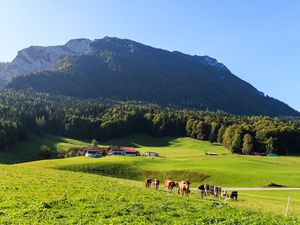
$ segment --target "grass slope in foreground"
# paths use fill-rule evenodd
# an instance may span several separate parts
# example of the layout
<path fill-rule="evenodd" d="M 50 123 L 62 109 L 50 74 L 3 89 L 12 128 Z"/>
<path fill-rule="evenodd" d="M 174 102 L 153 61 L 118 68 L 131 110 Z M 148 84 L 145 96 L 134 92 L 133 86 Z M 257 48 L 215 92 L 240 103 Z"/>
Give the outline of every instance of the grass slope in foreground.
<path fill-rule="evenodd" d="M 162 157 L 153 159 L 150 157 L 108 157 L 97 159 L 81 157 L 59 160 L 47 160 L 20 164 L 21 167 L 31 167 L 39 170 L 47 168 L 70 170 L 80 172 L 85 172 L 140 181 L 139 186 L 143 187 L 142 182 L 146 176 L 151 176 L 160 177 L 162 181 L 166 176 L 173 176 L 178 180 L 191 177 L 193 182 L 192 186 L 197 186 L 198 182 L 202 175 L 208 176 L 205 182 L 220 185 L 224 187 L 263 187 L 271 183 L 271 182 L 288 186 L 300 186 L 299 182 L 300 172 L 300 157 L 263 157 L 232 155 L 222 146 L 215 145 L 190 138 L 155 138 L 145 135 L 135 135 L 125 138 L 117 139 L 105 144 L 136 146 L 140 152 L 151 151 L 155 151 L 160 153 Z M 240 192 L 240 200 L 237 202 L 231 202 L 229 205 L 241 207 L 247 209 L 260 210 L 263 212 L 270 212 L 282 215 L 284 214 L 286 204 L 288 196 L 291 195 L 292 200 L 289 213 L 300 218 L 300 191 L 288 192 L 290 191 L 248 192 Z M 83 146 L 87 144 L 86 142 L 79 142 L 75 140 L 57 137 L 49 136 L 44 138 L 48 143 L 50 142 L 62 151 L 66 151 L 67 147 L 76 145 Z M 220 154 L 219 156 L 205 156 L 205 151 L 216 152 Z M 197 193 L 193 193 L 190 197 L 198 200 L 199 202 Z"/>
<path fill-rule="evenodd" d="M 290 217 L 286 218 L 272 214 L 260 213 L 247 210 L 232 208 L 230 206 L 211 201 L 202 201 L 198 199 L 182 197 L 172 193 L 167 193 L 164 191 L 146 190 L 142 188 L 140 182 L 114 178 L 105 177 L 93 174 L 81 173 L 76 173 L 69 171 L 63 171 L 51 169 L 32 167 L 29 164 L 25 165 L 0 165 L 0 178 L 0 224 L 250 224 L 297 224 L 297 219 Z M 47 161 L 51 165 L 51 160 Z"/>

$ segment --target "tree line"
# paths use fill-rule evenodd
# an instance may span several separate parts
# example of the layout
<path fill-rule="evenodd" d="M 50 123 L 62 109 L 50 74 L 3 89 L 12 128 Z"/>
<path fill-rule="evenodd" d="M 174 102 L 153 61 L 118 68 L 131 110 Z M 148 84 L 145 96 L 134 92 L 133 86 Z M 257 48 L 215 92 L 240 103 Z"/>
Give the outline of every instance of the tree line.
<path fill-rule="evenodd" d="M 160 137 L 165 136 L 184 136 L 225 145 L 232 153 L 243 154 L 266 153 L 274 153 L 282 155 L 300 153 L 300 126 L 297 120 L 259 116 L 249 117 L 233 115 L 222 112 L 215 112 L 191 110 L 158 106 L 154 104 L 131 102 L 122 102 L 103 99 L 93 100 L 82 100 L 73 98 L 26 91 L 19 92 L 8 90 L 0 90 L 0 150 L 9 150 L 16 142 L 27 140 L 33 135 L 55 134 L 80 139 L 93 139 L 104 141 L 138 132 Z"/>

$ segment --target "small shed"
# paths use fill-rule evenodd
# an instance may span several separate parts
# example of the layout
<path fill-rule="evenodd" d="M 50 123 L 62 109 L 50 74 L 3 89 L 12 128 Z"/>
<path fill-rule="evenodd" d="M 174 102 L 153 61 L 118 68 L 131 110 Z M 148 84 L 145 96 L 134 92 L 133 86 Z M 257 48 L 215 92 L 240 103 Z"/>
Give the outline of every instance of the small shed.
<path fill-rule="evenodd" d="M 154 152 L 145 152 L 144 155 L 145 156 L 158 157 L 160 155 L 158 153 Z"/>

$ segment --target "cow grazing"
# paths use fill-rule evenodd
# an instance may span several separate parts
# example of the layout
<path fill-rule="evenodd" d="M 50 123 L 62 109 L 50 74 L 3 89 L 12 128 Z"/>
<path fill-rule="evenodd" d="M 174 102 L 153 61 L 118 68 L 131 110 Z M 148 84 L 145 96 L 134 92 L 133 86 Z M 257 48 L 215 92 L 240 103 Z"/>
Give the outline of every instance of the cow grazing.
<path fill-rule="evenodd" d="M 155 188 L 157 190 L 159 186 L 159 180 L 158 179 L 154 179 L 152 183 L 153 188 Z"/>
<path fill-rule="evenodd" d="M 182 181 L 179 183 L 178 194 L 180 194 L 181 192 L 182 196 L 183 196 L 185 193 L 187 197 L 190 191 L 189 188 L 190 188 L 190 184 L 192 184 L 188 181 Z"/>
<path fill-rule="evenodd" d="M 224 197 L 228 198 L 229 196 L 228 197 L 228 192 L 226 191 L 222 191 L 221 196 Z"/>
<path fill-rule="evenodd" d="M 209 185 L 209 194 L 214 196 L 214 192 L 215 186 L 213 185 Z"/>
<path fill-rule="evenodd" d="M 204 186 L 204 192 L 205 196 L 209 195 L 209 185 L 205 183 Z"/>
<path fill-rule="evenodd" d="M 146 188 L 150 188 L 151 186 L 151 179 L 150 178 L 146 178 L 145 181 L 145 186 Z"/>
<path fill-rule="evenodd" d="M 216 198 L 218 195 L 218 187 L 216 186 L 214 186 L 213 190 L 213 194 Z"/>
<path fill-rule="evenodd" d="M 167 191 L 171 191 L 174 187 L 178 186 L 177 182 L 175 181 L 170 180 L 166 180 L 164 183 L 164 187 Z"/>
<path fill-rule="evenodd" d="M 219 197 L 221 194 L 221 187 L 217 186 L 214 186 L 214 195 L 215 197 Z"/>
<path fill-rule="evenodd" d="M 232 191 L 230 197 L 232 200 L 236 200 L 237 201 L 238 196 L 238 192 L 236 191 Z"/>
<path fill-rule="evenodd" d="M 221 187 L 218 187 L 218 196 L 221 197 L 222 189 Z"/>
<path fill-rule="evenodd" d="M 198 190 L 200 191 L 200 198 L 203 199 L 205 194 L 205 185 L 203 184 L 198 186 Z"/>

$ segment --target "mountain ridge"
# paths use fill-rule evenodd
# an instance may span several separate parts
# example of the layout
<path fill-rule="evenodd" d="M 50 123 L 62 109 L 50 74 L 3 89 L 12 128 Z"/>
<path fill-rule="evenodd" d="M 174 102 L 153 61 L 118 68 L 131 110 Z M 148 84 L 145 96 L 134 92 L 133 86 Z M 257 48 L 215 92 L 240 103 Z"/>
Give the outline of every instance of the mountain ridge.
<path fill-rule="evenodd" d="M 89 45 L 92 41 L 88 39 L 72 39 L 64 45 L 50 46 L 45 47 L 43 46 L 31 46 L 27 48 L 20 50 L 17 55 L 13 60 L 0 74 L 0 86 L 4 87 L 6 85 L 15 77 L 26 73 L 35 72 L 42 70 L 48 69 L 54 65 L 61 58 L 66 56 L 80 54 L 85 53 L 89 51 Z M 81 45 L 77 44 L 81 41 Z"/>
<path fill-rule="evenodd" d="M 79 54 L 70 54 L 60 58 L 44 71 L 36 71 L 14 78 L 7 86 L 8 88 L 21 89 L 31 88 L 37 91 L 87 98 L 94 98 L 101 97 L 114 99 L 143 101 L 167 105 L 175 105 L 184 107 L 214 110 L 222 110 L 230 113 L 246 115 L 299 115 L 299 113 L 284 103 L 263 94 L 250 84 L 242 80 L 230 72 L 226 66 L 215 59 L 208 56 L 192 56 L 176 51 L 169 51 L 149 46 L 127 39 L 106 37 L 89 42 L 87 51 L 83 51 Z"/>

